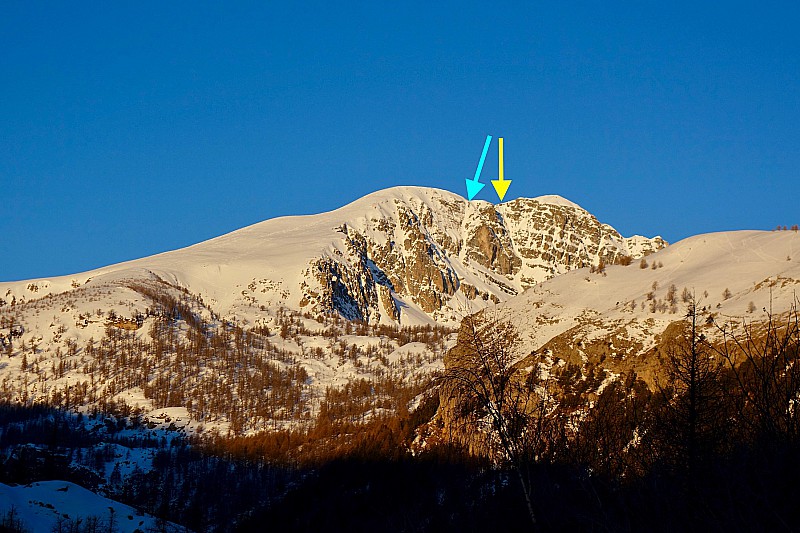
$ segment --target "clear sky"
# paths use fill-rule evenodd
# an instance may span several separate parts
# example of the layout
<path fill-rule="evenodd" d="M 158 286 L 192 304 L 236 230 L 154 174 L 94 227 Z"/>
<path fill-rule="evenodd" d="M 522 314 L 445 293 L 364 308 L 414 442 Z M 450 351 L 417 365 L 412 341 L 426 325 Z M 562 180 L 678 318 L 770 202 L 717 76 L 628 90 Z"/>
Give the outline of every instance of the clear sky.
<path fill-rule="evenodd" d="M 396 185 L 433 186 L 466 195 L 464 180 L 473 176 L 486 134 L 505 137 L 505 178 L 514 180 L 505 199 L 560 193 L 626 234 L 662 235 L 671 242 L 701 232 L 800 224 L 800 10 L 795 2 L 503 2 L 216 2 L 60 2 L 51 4 L 11 1 L 0 3 L 0 281 L 62 275 L 182 247 L 276 216 L 328 211 L 373 191 Z M 497 177 L 495 144 L 483 171 L 483 182 Z M 477 199 L 498 200 L 489 184 Z"/>

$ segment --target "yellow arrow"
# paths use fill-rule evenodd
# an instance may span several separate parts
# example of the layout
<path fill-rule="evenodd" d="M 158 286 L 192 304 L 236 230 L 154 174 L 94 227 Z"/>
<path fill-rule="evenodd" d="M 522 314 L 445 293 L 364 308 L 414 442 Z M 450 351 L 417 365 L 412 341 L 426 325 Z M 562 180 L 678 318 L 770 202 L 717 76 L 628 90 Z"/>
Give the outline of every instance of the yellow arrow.
<path fill-rule="evenodd" d="M 512 180 L 504 180 L 503 148 L 503 138 L 498 138 L 499 176 L 499 180 L 490 180 L 495 189 L 501 202 L 502 201 L 510 185 Z"/>

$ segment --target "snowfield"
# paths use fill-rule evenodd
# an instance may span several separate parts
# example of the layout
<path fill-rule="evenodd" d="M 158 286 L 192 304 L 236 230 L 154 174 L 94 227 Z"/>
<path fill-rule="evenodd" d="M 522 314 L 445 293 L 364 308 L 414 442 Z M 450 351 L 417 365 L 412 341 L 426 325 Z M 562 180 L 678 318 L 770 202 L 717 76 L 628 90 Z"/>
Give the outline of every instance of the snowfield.
<path fill-rule="evenodd" d="M 91 516 L 98 517 L 107 529 L 109 520 L 113 517 L 113 521 L 121 533 L 143 532 L 160 524 L 153 516 L 142 513 L 131 507 L 100 496 L 78 485 L 69 482 L 53 480 L 33 483 L 29 485 L 10 486 L 0 483 L 0 513 L 4 514 L 14 508 L 25 526 L 33 532 L 49 532 L 61 520 L 84 520 Z M 169 523 L 159 525 L 171 531 L 187 531 L 186 529 Z"/>
<path fill-rule="evenodd" d="M 599 335 L 617 325 L 625 325 L 632 336 L 650 347 L 654 341 L 654 333 L 660 333 L 669 323 L 681 319 L 686 311 L 686 303 L 681 299 L 684 290 L 695 295 L 699 309 L 705 308 L 720 323 L 762 320 L 770 309 L 777 314 L 787 311 L 800 295 L 800 234 L 793 231 L 735 231 L 699 235 L 685 239 L 645 258 L 648 267 L 642 269 L 638 260 L 627 266 L 607 266 L 604 274 L 592 273 L 587 269 L 576 270 L 547 281 L 498 306 L 499 315 L 514 316 L 526 340 L 526 349 L 537 349 L 554 337 L 580 324 L 588 325 L 584 339 Z M 667 301 L 672 286 L 676 289 L 674 306 Z"/>

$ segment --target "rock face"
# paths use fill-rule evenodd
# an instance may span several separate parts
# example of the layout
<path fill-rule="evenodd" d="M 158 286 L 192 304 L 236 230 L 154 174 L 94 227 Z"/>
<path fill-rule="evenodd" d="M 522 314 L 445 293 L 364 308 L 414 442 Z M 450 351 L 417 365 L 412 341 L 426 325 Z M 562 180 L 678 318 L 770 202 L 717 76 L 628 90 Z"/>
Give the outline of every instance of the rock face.
<path fill-rule="evenodd" d="M 345 222 L 337 228 L 345 245 L 345 253 L 312 261 L 318 288 L 306 298 L 309 308 L 321 312 L 336 310 L 348 319 L 403 321 L 403 304 L 410 304 L 440 322 L 457 320 L 459 311 L 472 311 L 515 295 L 536 284 L 573 269 L 603 263 L 612 264 L 624 257 L 636 258 L 667 246 L 660 237 L 627 239 L 580 207 L 559 197 L 521 198 L 498 206 L 479 201 L 471 202 L 445 191 L 402 187 L 396 195 L 384 196 L 378 202 L 382 216 Z"/>
<path fill-rule="evenodd" d="M 272 219 L 191 247 L 74 276 L 3 285 L 4 299 L 26 300 L 67 291 L 92 279 L 98 280 L 110 276 L 156 276 L 202 296 L 218 313 L 255 321 L 269 308 L 286 307 L 317 315 L 335 313 L 351 320 L 390 324 L 457 323 L 462 316 L 506 300 L 532 286 L 575 268 L 602 263 L 612 264 L 624 256 L 635 258 L 667 246 L 661 238 L 632 237 L 628 239 L 578 206 L 560 197 L 522 198 L 496 205 L 483 201 L 470 201 L 447 191 L 417 187 L 397 187 L 370 194 L 335 211 L 314 215 Z M 40 289 L 35 295 L 29 287 Z"/>

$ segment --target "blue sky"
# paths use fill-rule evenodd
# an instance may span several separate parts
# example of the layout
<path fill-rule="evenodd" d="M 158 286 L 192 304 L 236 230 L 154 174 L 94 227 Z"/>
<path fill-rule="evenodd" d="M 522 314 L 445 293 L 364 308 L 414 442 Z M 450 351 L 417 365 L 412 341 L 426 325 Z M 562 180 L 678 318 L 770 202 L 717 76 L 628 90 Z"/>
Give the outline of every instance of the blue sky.
<path fill-rule="evenodd" d="M 761 2 L 552 2 L 493 2 L 223 3 L 53 3 L 3 2 L 0 9 L 0 281 L 62 275 L 186 246 L 274 216 L 328 211 L 378 189 L 399 185 L 433 186 L 465 195 L 464 179 L 473 175 L 486 134 L 505 137 L 505 177 L 514 181 L 505 199 L 560 193 L 626 234 L 662 235 L 671 242 L 701 232 L 800 224 L 800 31 L 800 10 L 794 2 Z M 483 182 L 496 177 L 495 144 L 483 172 Z M 477 198 L 497 201 L 490 185 Z"/>

